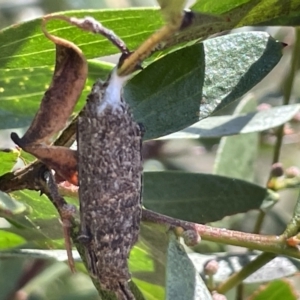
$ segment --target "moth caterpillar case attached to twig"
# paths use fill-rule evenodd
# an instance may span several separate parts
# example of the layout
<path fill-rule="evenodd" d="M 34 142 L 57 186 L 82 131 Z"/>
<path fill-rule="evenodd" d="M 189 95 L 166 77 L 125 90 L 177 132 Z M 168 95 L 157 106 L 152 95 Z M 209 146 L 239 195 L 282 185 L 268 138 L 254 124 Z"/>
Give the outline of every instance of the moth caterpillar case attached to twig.
<path fill-rule="evenodd" d="M 130 252 L 138 238 L 142 209 L 141 205 L 142 187 L 142 133 L 138 124 L 134 121 L 127 104 L 122 98 L 122 89 L 130 74 L 139 67 L 140 63 L 162 39 L 170 35 L 180 27 L 183 14 L 179 13 L 174 24 L 167 26 L 159 34 L 155 34 L 134 53 L 130 53 L 124 42 L 111 31 L 107 29 L 94 19 L 89 17 L 82 19 L 62 17 L 66 21 L 82 29 L 103 35 L 121 50 L 122 55 L 118 65 L 105 82 L 99 80 L 94 84 L 85 106 L 79 117 L 77 137 L 78 149 L 78 165 L 81 232 L 80 238 L 85 247 L 85 255 L 89 271 L 99 282 L 102 288 L 113 291 L 119 300 L 126 300 L 135 299 L 129 287 L 130 274 L 128 268 L 128 260 Z"/>
<path fill-rule="evenodd" d="M 98 278 L 103 288 L 116 292 L 118 299 L 134 299 L 128 287 L 128 282 L 130 278 L 127 261 L 131 249 L 138 239 L 140 221 L 141 217 L 142 161 L 141 155 L 142 135 L 139 125 L 134 121 L 128 106 L 121 96 L 122 85 L 128 78 L 118 76 L 115 68 L 106 82 L 99 81 L 95 83 L 89 96 L 86 105 L 79 118 L 78 129 L 79 188 L 81 231 L 81 239 L 86 240 L 86 257 L 93 276 Z"/>

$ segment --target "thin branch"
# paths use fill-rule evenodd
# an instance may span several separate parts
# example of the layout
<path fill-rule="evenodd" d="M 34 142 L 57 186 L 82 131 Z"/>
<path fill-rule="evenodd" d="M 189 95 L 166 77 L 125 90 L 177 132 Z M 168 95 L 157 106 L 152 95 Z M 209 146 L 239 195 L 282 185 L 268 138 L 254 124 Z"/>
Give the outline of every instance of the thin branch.
<path fill-rule="evenodd" d="M 121 53 L 125 54 L 129 54 L 130 52 L 123 40 L 119 37 L 111 30 L 105 27 L 99 22 L 92 17 L 87 17 L 80 19 L 79 19 L 75 17 L 69 17 L 62 15 L 55 15 L 51 14 L 46 16 L 45 16 L 43 20 L 45 22 L 52 19 L 58 19 L 63 20 L 71 24 L 76 26 L 81 29 L 90 32 L 101 35 L 107 39 L 120 50 Z M 45 26 L 44 24 L 43 22 L 43 26 Z"/>
<path fill-rule="evenodd" d="M 238 272 L 233 274 L 227 280 L 220 284 L 217 288 L 217 292 L 221 294 L 224 294 L 232 288 L 236 286 L 249 276 L 262 267 L 270 261 L 276 257 L 276 254 L 270 253 L 263 253 L 259 255 L 259 256 L 244 267 Z"/>
<path fill-rule="evenodd" d="M 174 227 L 181 227 L 185 230 L 196 230 L 201 237 L 201 239 L 224 244 L 239 246 L 255 250 L 275 253 L 279 255 L 285 255 L 300 259 L 300 251 L 296 248 L 287 246 L 285 240 L 285 236 L 265 235 L 247 233 L 219 228 L 184 221 L 166 216 L 149 210 L 143 209 L 142 216 L 143 221 L 167 225 Z"/>
<path fill-rule="evenodd" d="M 293 216 L 291 220 L 287 226 L 285 232 L 284 230 L 283 237 L 284 235 L 286 239 L 290 238 L 298 234 L 300 230 L 300 195 L 298 195 L 297 203 L 296 203 Z"/>
<path fill-rule="evenodd" d="M 290 70 L 288 74 L 284 80 L 282 84 L 283 96 L 283 105 L 287 105 L 289 104 L 295 77 L 295 74 L 297 69 L 299 57 L 300 41 L 300 28 L 296 28 L 295 31 L 295 42 L 290 63 Z M 284 134 L 284 125 L 283 125 L 279 127 L 277 134 L 277 138 L 274 151 L 273 160 L 273 164 L 279 161 L 280 153 L 282 145 L 282 141 Z"/>
<path fill-rule="evenodd" d="M 67 203 L 64 199 L 59 193 L 58 188 L 53 175 L 50 170 L 46 170 L 43 175 L 46 182 L 47 188 L 48 186 L 47 195 L 48 197 L 56 208 L 60 216 L 62 222 L 64 241 L 65 239 L 65 245 L 67 253 L 68 261 L 69 266 L 72 272 L 75 273 L 75 263 L 72 254 L 72 244 L 70 236 L 70 228 L 72 227 L 72 223 L 74 223 L 74 218 L 76 211 L 75 206 Z"/>
<path fill-rule="evenodd" d="M 283 105 L 287 105 L 289 104 L 293 86 L 294 82 L 295 75 L 297 68 L 299 59 L 300 39 L 300 29 L 296 27 L 295 32 L 296 36 L 291 59 L 290 64 L 290 71 L 284 80 L 282 84 L 283 94 Z M 276 143 L 274 148 L 274 152 L 273 156 L 272 165 L 279 161 L 282 145 L 284 133 L 284 124 L 278 128 L 276 136 Z M 265 216 L 265 212 L 262 210 L 260 210 L 254 229 L 254 233 L 259 233 L 261 230 Z M 268 179 L 267 186 L 272 177 L 271 172 Z"/>
<path fill-rule="evenodd" d="M 151 55 L 154 50 L 160 43 L 168 38 L 172 37 L 180 28 L 183 22 L 185 14 L 182 12 L 172 16 L 172 20 L 171 20 L 161 28 L 161 29 L 154 33 L 139 46 L 131 55 L 126 58 L 120 66 L 118 66 L 118 76 L 125 76 L 130 74 L 135 71 L 138 65 L 147 58 Z"/>

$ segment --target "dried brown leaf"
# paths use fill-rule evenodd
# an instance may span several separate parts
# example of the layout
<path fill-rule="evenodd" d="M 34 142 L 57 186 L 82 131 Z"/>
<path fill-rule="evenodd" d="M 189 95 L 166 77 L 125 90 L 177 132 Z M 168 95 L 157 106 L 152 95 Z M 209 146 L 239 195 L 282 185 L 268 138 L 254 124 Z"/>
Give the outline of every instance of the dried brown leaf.
<path fill-rule="evenodd" d="M 12 140 L 25 151 L 30 153 L 55 170 L 62 177 L 74 183 L 77 183 L 72 178 L 77 168 L 77 161 L 75 152 L 67 148 L 51 146 L 51 139 L 53 135 L 64 128 L 80 96 L 86 81 L 88 69 L 86 60 L 81 51 L 75 44 L 62 38 L 57 37 L 48 33 L 45 27 L 47 21 L 57 17 L 49 15 L 43 18 L 42 29 L 46 37 L 54 43 L 56 47 L 56 62 L 54 72 L 50 86 L 45 93 L 38 111 L 31 125 L 23 137 L 21 138 L 15 133 L 11 133 Z"/>

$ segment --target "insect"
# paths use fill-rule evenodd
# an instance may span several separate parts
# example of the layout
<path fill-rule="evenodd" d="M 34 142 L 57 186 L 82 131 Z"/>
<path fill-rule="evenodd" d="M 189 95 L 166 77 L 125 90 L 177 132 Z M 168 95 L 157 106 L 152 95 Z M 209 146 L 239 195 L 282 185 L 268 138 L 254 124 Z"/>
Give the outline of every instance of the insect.
<path fill-rule="evenodd" d="M 81 231 L 80 239 L 86 243 L 86 257 L 94 277 L 99 278 L 101 285 L 106 289 L 116 291 L 120 299 L 132 299 L 128 296 L 132 293 L 126 285 L 130 278 L 127 262 L 131 248 L 137 241 L 141 216 L 142 164 L 141 150 L 142 144 L 142 133 L 139 126 L 133 119 L 128 106 L 120 94 L 121 89 L 126 77 L 119 77 L 114 69 L 107 81 L 96 81 L 88 98 L 85 107 L 79 116 L 77 137 L 78 143 L 79 188 Z"/>

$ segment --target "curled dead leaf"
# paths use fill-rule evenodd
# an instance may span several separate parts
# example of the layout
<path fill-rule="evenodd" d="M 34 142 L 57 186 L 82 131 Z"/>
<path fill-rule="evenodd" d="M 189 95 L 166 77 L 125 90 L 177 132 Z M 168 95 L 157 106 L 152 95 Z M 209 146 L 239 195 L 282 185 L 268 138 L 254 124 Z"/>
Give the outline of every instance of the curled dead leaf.
<path fill-rule="evenodd" d="M 45 36 L 55 44 L 56 48 L 56 60 L 54 72 L 50 86 L 45 93 L 38 111 L 33 120 L 31 125 L 23 137 L 21 138 L 15 133 L 11 133 L 12 140 L 25 151 L 30 153 L 55 170 L 62 177 L 75 183 L 74 174 L 77 168 L 77 160 L 75 152 L 67 148 L 51 146 L 51 139 L 53 135 L 64 128 L 80 96 L 86 81 L 88 70 L 87 62 L 81 50 L 73 43 L 62 38 L 50 34 L 45 28 L 47 21 L 58 17 L 49 15 L 44 17 L 42 27 Z"/>

